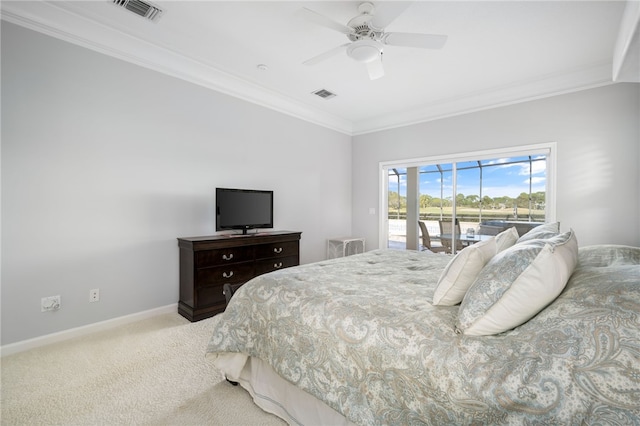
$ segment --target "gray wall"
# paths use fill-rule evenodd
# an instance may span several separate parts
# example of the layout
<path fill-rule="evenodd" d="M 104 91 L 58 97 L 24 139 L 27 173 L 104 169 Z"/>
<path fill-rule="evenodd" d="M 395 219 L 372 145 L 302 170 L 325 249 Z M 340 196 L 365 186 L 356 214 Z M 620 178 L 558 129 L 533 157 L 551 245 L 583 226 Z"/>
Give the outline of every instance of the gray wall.
<path fill-rule="evenodd" d="M 378 247 L 379 162 L 417 158 L 553 142 L 557 143 L 557 217 L 563 229 L 574 228 L 580 245 L 608 243 L 634 245 L 640 245 L 640 103 L 640 84 L 629 83 L 613 85 L 475 113 L 353 137 L 353 234 L 366 237 L 368 250 Z M 376 207 L 377 215 L 369 215 L 369 207 Z"/>
<path fill-rule="evenodd" d="M 176 237 L 214 234 L 214 194 L 216 186 L 272 189 L 275 193 L 275 229 L 302 231 L 301 261 L 305 263 L 325 259 L 326 237 L 351 234 L 351 137 L 37 33 L 2 21 L 2 345 L 178 302 L 178 251 Z M 40 297 L 61 294 L 62 310 L 40 313 Z M 89 304 L 89 289 L 100 288 L 101 301 Z"/>
<path fill-rule="evenodd" d="M 558 220 L 576 230 L 580 244 L 612 243 L 640 245 L 639 144 L 640 85 L 621 84 L 352 138 L 348 136 L 206 89 L 2 22 L 2 249 L 1 316 L 3 345 L 175 303 L 178 298 L 177 236 L 209 235 L 214 232 L 213 199 L 215 186 L 274 189 L 276 196 L 276 228 L 302 231 L 301 254 L 303 264 L 324 258 L 327 237 L 343 235 L 365 236 L 368 250 L 378 247 L 378 215 L 369 215 L 369 207 L 378 208 L 378 162 L 557 141 L 558 145 Z M 62 310 L 40 313 L 40 297 L 61 294 Z M 91 288 L 101 289 L 101 302 L 88 303 Z"/>

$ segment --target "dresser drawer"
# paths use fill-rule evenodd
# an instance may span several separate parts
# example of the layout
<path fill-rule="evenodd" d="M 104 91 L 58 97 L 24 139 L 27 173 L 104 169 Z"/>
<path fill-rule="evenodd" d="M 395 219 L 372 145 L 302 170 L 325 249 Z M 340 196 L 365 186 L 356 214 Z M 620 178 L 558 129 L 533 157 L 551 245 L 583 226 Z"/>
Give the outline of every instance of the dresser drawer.
<path fill-rule="evenodd" d="M 256 275 L 259 275 L 277 270 L 289 267 L 296 266 L 299 264 L 299 258 L 297 254 L 294 256 L 284 257 L 271 259 L 267 260 L 262 260 L 256 263 L 256 267 L 255 271 Z"/>
<path fill-rule="evenodd" d="M 209 286 L 203 287 L 196 289 L 196 294 L 197 306 L 201 308 L 212 305 L 219 304 L 225 304 L 226 300 L 223 291 L 223 286 L 219 285 L 211 285 Z"/>
<path fill-rule="evenodd" d="M 199 268 L 240 262 L 244 262 L 253 260 L 254 254 L 254 247 L 230 247 L 228 248 L 209 250 L 195 252 L 195 267 Z"/>
<path fill-rule="evenodd" d="M 203 287 L 215 284 L 222 286 L 227 283 L 231 284 L 242 283 L 252 278 L 255 274 L 255 264 L 248 262 L 250 263 L 231 264 L 222 266 L 207 268 L 201 268 L 196 270 L 195 282 L 197 283 L 196 287 Z"/>
<path fill-rule="evenodd" d="M 256 251 L 256 259 L 261 259 L 283 257 L 294 256 L 299 254 L 299 245 L 298 241 L 290 241 L 286 242 L 267 244 L 259 245 L 255 247 Z"/>

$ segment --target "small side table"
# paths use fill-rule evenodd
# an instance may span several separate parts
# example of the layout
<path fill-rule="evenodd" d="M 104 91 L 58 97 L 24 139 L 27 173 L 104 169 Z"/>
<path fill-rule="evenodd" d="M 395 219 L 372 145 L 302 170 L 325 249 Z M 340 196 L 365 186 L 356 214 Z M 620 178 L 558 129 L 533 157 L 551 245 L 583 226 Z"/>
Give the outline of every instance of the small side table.
<path fill-rule="evenodd" d="M 356 254 L 364 253 L 365 249 L 365 238 L 348 237 L 329 238 L 327 245 L 327 258 L 329 259 L 343 257 Z"/>

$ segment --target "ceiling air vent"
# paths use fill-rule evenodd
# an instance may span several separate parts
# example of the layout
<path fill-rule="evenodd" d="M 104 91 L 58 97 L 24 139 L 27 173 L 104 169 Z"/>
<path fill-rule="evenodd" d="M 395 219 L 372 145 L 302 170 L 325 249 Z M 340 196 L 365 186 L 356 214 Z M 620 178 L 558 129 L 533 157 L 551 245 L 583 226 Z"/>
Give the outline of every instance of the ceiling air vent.
<path fill-rule="evenodd" d="M 311 93 L 318 96 L 324 99 L 328 99 L 332 98 L 336 96 L 337 95 L 325 89 L 320 89 Z"/>
<path fill-rule="evenodd" d="M 160 17 L 163 12 L 160 8 L 148 2 L 139 0 L 113 0 L 113 3 L 130 11 L 142 17 L 152 21 L 156 21 Z"/>

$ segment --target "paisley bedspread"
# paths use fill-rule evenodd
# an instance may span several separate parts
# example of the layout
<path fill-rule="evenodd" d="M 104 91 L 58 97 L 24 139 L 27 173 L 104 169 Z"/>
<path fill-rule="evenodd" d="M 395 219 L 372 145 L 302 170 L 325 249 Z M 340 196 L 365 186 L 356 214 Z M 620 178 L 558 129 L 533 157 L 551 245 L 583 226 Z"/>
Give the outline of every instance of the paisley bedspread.
<path fill-rule="evenodd" d="M 279 375 L 329 405 L 354 423 L 365 425 L 387 424 L 528 424 L 579 425 L 583 424 L 640 425 L 640 248 L 617 246 L 595 246 L 580 248 L 579 263 L 562 294 L 542 312 L 516 329 L 494 336 L 470 337 L 454 333 L 458 306 L 432 306 L 434 287 L 450 256 L 416 252 L 382 250 L 290 268 L 257 277 L 239 289 L 224 313 L 217 316 L 215 331 L 208 347 L 208 353 L 240 352 L 267 361 Z"/>

